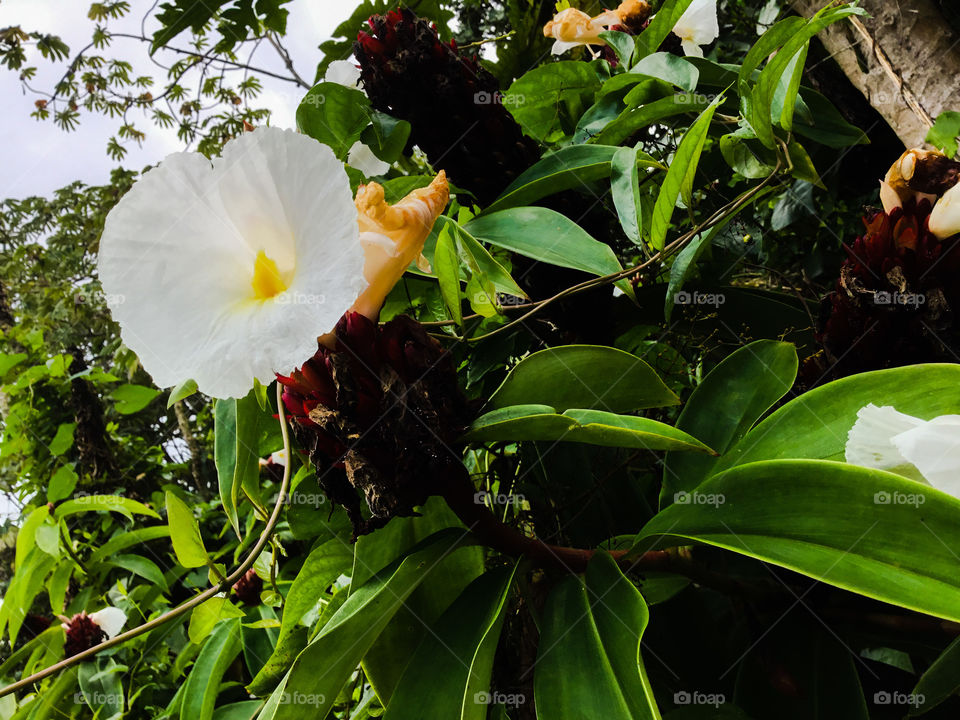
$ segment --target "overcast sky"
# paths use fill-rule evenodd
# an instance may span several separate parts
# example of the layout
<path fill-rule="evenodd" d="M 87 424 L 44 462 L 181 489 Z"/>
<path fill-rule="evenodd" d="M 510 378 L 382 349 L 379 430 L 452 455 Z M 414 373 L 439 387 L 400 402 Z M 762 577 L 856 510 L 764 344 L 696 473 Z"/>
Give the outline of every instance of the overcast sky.
<path fill-rule="evenodd" d="M 38 96 L 23 94 L 17 73 L 0 67 L 0 147 L 2 151 L 0 198 L 47 194 L 77 179 L 90 183 L 105 183 L 111 169 L 119 164 L 138 170 L 181 148 L 174 129 L 164 131 L 149 125 L 145 117 L 135 124 L 149 135 L 141 148 L 128 143 L 130 151 L 121 163 L 109 159 L 105 151 L 107 141 L 119 126 L 118 120 L 85 114 L 77 131 L 64 133 L 49 120 L 40 122 L 29 117 Z M 349 17 L 359 0 L 294 0 L 286 6 L 290 12 L 286 42 L 300 76 L 311 82 L 320 56 L 317 46 L 329 38 L 337 25 Z M 27 31 L 35 30 L 60 36 L 76 52 L 90 41 L 93 24 L 86 16 L 90 0 L 0 0 L 0 29 L 17 24 Z M 296 85 L 263 77 L 265 91 L 257 105 L 272 109 L 272 125 L 292 128 L 295 108 L 304 91 Z M 134 40 L 116 39 L 106 54 L 131 60 L 135 74 L 151 75 L 158 83 L 164 79 L 164 71 L 150 62 L 145 45 Z M 39 73 L 32 86 L 49 90 L 62 74 L 66 63 L 52 64 L 35 54 L 28 56 L 28 64 L 39 66 Z M 126 19 L 109 23 L 112 31 L 139 33 L 141 16 L 154 4 L 153 0 L 130 0 L 132 11 Z M 270 46 L 264 42 L 251 63 L 282 74 L 285 67 Z M 152 34 L 154 27 L 146 26 L 147 35 Z"/>

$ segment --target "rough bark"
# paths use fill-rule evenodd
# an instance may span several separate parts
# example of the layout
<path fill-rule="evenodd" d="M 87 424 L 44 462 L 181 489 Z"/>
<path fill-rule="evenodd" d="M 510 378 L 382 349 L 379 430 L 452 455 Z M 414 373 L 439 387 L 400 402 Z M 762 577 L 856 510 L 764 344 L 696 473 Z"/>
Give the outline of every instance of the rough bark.
<path fill-rule="evenodd" d="M 960 37 L 933 0 L 863 0 L 861 4 L 871 15 L 838 23 L 821 32 L 820 39 L 854 85 L 881 114 L 907 147 L 921 146 L 934 118 L 943 111 L 960 109 Z M 825 0 L 792 0 L 791 5 L 800 14 L 809 17 L 823 7 Z"/>

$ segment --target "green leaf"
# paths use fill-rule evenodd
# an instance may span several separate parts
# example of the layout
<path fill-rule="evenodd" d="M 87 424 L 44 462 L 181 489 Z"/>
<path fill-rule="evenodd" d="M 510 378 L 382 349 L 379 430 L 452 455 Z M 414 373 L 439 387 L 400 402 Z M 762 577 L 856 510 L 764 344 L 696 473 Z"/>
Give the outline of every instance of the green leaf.
<path fill-rule="evenodd" d="M 237 455 L 237 400 L 232 398 L 216 400 L 214 411 L 214 449 L 215 461 L 218 477 L 219 492 L 224 510 L 236 533 L 240 536 L 240 530 L 237 507 L 241 487 L 236 481 Z"/>
<path fill-rule="evenodd" d="M 354 553 L 352 548 L 339 539 L 332 539 L 313 549 L 309 554 L 287 593 L 284 605 L 280 635 L 281 640 L 292 632 L 303 616 L 316 606 L 318 600 L 341 574 L 350 574 Z"/>
<path fill-rule="evenodd" d="M 603 31 L 598 36 L 608 44 L 613 50 L 621 65 L 625 68 L 630 68 L 632 57 L 635 50 L 635 36 L 624 32 L 616 31 Z"/>
<path fill-rule="evenodd" d="M 688 113 L 698 112 L 710 107 L 710 101 L 704 96 L 697 94 L 676 94 L 634 107 L 628 107 L 594 139 L 597 144 L 618 145 L 626 141 L 639 131 L 668 118 Z"/>
<path fill-rule="evenodd" d="M 115 402 L 115 409 L 122 414 L 133 414 L 143 409 L 156 397 L 160 394 L 160 391 L 154 388 L 129 384 L 125 384 L 113 391 L 110 396 Z"/>
<path fill-rule="evenodd" d="M 908 715 L 913 716 L 922 715 L 939 705 L 960 691 L 960 638 L 956 638 L 940 655 L 921 676 L 913 691 L 913 696 L 922 696 L 924 700 L 921 706 L 911 709 Z"/>
<path fill-rule="evenodd" d="M 213 720 L 253 720 L 264 704 L 262 700 L 251 700 L 233 703 L 216 708 L 212 716 Z"/>
<path fill-rule="evenodd" d="M 772 118 L 778 120 L 781 127 L 789 132 L 793 130 L 793 118 L 799 96 L 799 90 L 802 79 L 810 43 L 807 41 L 801 48 L 799 52 L 793 57 L 785 70 L 773 99 Z"/>
<path fill-rule="evenodd" d="M 60 456 L 72 446 L 74 441 L 74 432 L 76 427 L 76 423 L 64 423 L 59 425 L 56 433 L 48 448 L 50 452 L 53 456 Z"/>
<path fill-rule="evenodd" d="M 745 138 L 736 134 L 728 134 L 721 137 L 719 145 L 723 157 L 733 170 L 749 179 L 758 179 L 767 177 L 775 170 L 774 166 L 767 164 L 756 155 L 750 147 Z"/>
<path fill-rule="evenodd" d="M 611 187 L 612 195 L 622 229 L 629 240 L 639 247 L 643 244 L 641 233 L 642 227 L 642 217 L 639 182 L 639 173 L 637 163 L 639 151 L 635 148 L 626 147 L 618 149 L 611 162 Z"/>
<path fill-rule="evenodd" d="M 433 258 L 433 269 L 437 276 L 441 295 L 451 317 L 458 326 L 463 324 L 463 317 L 461 305 L 460 264 L 455 240 L 448 225 L 444 224 L 438 236 Z"/>
<path fill-rule="evenodd" d="M 547 196 L 571 189 L 585 189 L 592 183 L 609 176 L 611 171 L 611 160 L 619 148 L 601 145 L 571 145 L 547 155 L 523 173 L 507 187 L 497 200 L 484 211 L 485 215 L 512 207 L 529 205 Z"/>
<path fill-rule="evenodd" d="M 794 119 L 794 133 L 831 148 L 842 148 L 859 144 L 868 144 L 870 140 L 864 131 L 847 122 L 837 108 L 824 96 L 808 88 L 801 88 L 800 96 L 810 111 L 810 120 L 799 116 Z"/>
<path fill-rule="evenodd" d="M 299 693 L 312 696 L 317 702 L 309 705 L 279 704 L 268 717 L 278 720 L 322 720 L 331 709 L 341 688 L 380 633 L 409 596 L 445 555 L 459 547 L 464 540 L 465 531 L 449 530 L 434 535 L 402 560 L 382 570 L 361 586 L 352 591 L 349 598 L 298 657 L 291 668 L 285 682 L 274 693 Z"/>
<path fill-rule="evenodd" d="M 797 352 L 793 344 L 764 340 L 752 343 L 734 352 L 709 373 L 692 394 L 677 421 L 677 428 L 698 437 L 722 454 L 743 438 L 764 413 L 791 389 L 798 370 Z M 676 492 L 693 490 L 711 474 L 718 461 L 716 457 L 696 456 L 670 453 L 666 456 L 660 506 L 670 505 Z"/>
<path fill-rule="evenodd" d="M 123 717 L 124 712 L 125 698 L 123 690 L 122 678 L 127 668 L 118 664 L 111 658 L 101 658 L 81 663 L 78 668 L 78 679 L 82 700 L 93 712 L 97 720 L 112 720 Z"/>
<path fill-rule="evenodd" d="M 160 588 L 165 592 L 168 590 L 167 583 L 164 577 L 163 572 L 153 561 L 140 555 L 124 554 L 120 554 L 109 557 L 105 562 L 133 573 L 147 580 Z"/>
<path fill-rule="evenodd" d="M 960 112 L 954 111 L 947 111 L 940 114 L 937 118 L 934 125 L 929 131 L 925 141 L 943 150 L 946 155 L 951 158 L 955 157 L 958 152 L 958 137 L 960 137 Z M 4 374 L 0 370 L 0 378 Z"/>
<path fill-rule="evenodd" d="M 370 110 L 370 116 L 371 124 L 361 134 L 361 139 L 380 160 L 389 163 L 396 162 L 403 152 L 407 144 L 412 128 L 409 122 L 395 118 L 385 113 L 375 110 Z"/>
<path fill-rule="evenodd" d="M 638 74 L 662 80 L 676 86 L 686 92 L 692 92 L 696 90 L 699 77 L 699 69 L 684 58 L 672 54 L 668 52 L 657 52 L 643 58 L 630 70 L 630 74 Z"/>
<path fill-rule="evenodd" d="M 820 177 L 809 155 L 802 145 L 793 138 L 788 145 L 788 150 L 793 167 L 791 175 L 796 178 L 803 181 L 808 182 L 822 189 L 827 189 Z"/>
<path fill-rule="evenodd" d="M 89 557 L 89 565 L 94 566 L 118 552 L 130 547 L 141 545 L 160 538 L 169 537 L 169 529 L 165 524 L 153 527 L 141 528 L 121 533 L 111 538 L 94 550 Z"/>
<path fill-rule="evenodd" d="M 606 553 L 598 553 L 590 562 L 584 583 L 576 576 L 565 577 L 551 590 L 543 613 L 539 651 L 534 677 L 534 688 L 537 717 L 543 720 L 573 720 L 588 717 L 609 720 L 659 720 L 660 716 L 640 656 L 640 643 L 649 618 L 647 607 L 640 594 Z"/>
<path fill-rule="evenodd" d="M 301 102 L 296 112 L 297 127 L 303 133 L 331 147 L 339 159 L 344 160 L 355 143 L 359 141 L 364 131 L 370 123 L 371 115 L 370 101 L 362 91 L 328 82 L 321 82 L 312 88 Z"/>
<path fill-rule="evenodd" d="M 226 597 L 214 596 L 193 609 L 191 613 L 188 629 L 188 636 L 193 643 L 202 645 L 221 620 L 244 617 L 244 612 L 236 606 Z"/>
<path fill-rule="evenodd" d="M 198 32 L 208 23 L 220 7 L 230 0 L 206 0 L 200 4 L 190 0 L 170 0 L 162 5 L 157 16 L 161 26 L 154 34 L 150 52 L 154 53 L 159 49 L 167 44 L 180 34 L 188 29 Z"/>
<path fill-rule="evenodd" d="M 47 497 L 49 502 L 57 502 L 70 496 L 73 492 L 77 484 L 79 478 L 72 466 L 64 465 L 57 469 L 51 478 L 48 486 Z"/>
<path fill-rule="evenodd" d="M 180 720 L 211 720 L 223 677 L 228 668 L 241 650 L 239 620 L 233 619 L 216 627 L 202 648 L 185 683 L 183 701 L 180 712 Z"/>
<path fill-rule="evenodd" d="M 179 384 L 170 390 L 167 405 L 167 410 L 178 402 L 198 392 L 198 388 L 197 384 L 194 380 L 190 379 Z"/>
<path fill-rule="evenodd" d="M 715 475 L 700 485 L 683 502 L 679 500 L 655 516 L 640 532 L 634 551 L 644 551 L 655 545 L 699 542 L 719 547 L 793 570 L 829 584 L 891 604 L 955 621 L 960 620 L 960 579 L 956 572 L 957 560 L 953 548 L 960 546 L 960 500 L 895 474 L 837 462 L 817 460 L 780 460 L 749 463 Z"/>
<path fill-rule="evenodd" d="M 466 441 L 477 442 L 534 440 L 577 442 L 601 446 L 656 450 L 678 450 L 711 453 L 711 449 L 693 437 L 666 424 L 650 419 L 593 410 L 568 409 L 564 414 L 556 414 L 551 407 L 539 405 L 508 406 L 488 413 L 475 420 L 465 437 Z"/>
<path fill-rule="evenodd" d="M 611 347 L 584 345 L 569 345 L 540 351 L 525 358 L 516 365 L 490 399 L 486 407 L 489 411 L 510 406 L 536 404 L 547 405 L 561 412 L 571 408 L 597 409 L 618 413 L 629 412 L 639 409 L 679 404 L 679 400 L 646 362 L 631 354 Z"/>
<path fill-rule="evenodd" d="M 415 652 L 389 702 L 384 720 L 420 720 L 425 717 L 467 720 L 486 720 L 489 701 L 490 678 L 496 649 L 507 608 L 507 602 L 516 571 L 515 565 L 489 571 L 470 584 L 430 629 L 423 642 Z M 462 662 L 451 662 L 452 656 Z"/>
<path fill-rule="evenodd" d="M 594 239 L 578 225 L 561 214 L 549 209 L 536 207 L 524 207 L 504 210 L 475 218 L 463 226 L 470 234 L 495 246 L 502 247 L 533 259 L 602 276 L 622 271 L 622 266 L 609 246 Z"/>
<path fill-rule="evenodd" d="M 140 502 L 119 496 L 109 495 L 85 495 L 68 500 L 56 507 L 55 515 L 59 521 L 72 514 L 90 511 L 106 511 L 117 512 L 132 520 L 135 513 L 159 519 L 161 518 L 156 512 Z"/>
<path fill-rule="evenodd" d="M 667 234 L 678 197 L 682 196 L 687 206 L 691 205 L 692 200 L 693 184 L 712 118 L 724 97 L 720 94 L 700 116 L 684 135 L 679 145 L 662 185 L 654 207 L 651 231 L 651 245 L 658 251 L 664 248 Z"/>
<path fill-rule="evenodd" d="M 2 383 L 4 377 L 10 370 L 28 357 L 27 353 L 15 353 L 11 354 L 7 353 L 0 353 L 0 383 Z"/>
<path fill-rule="evenodd" d="M 597 74 L 589 64 L 576 61 L 561 61 L 545 64 L 526 73 L 512 84 L 503 100 L 504 104 L 527 134 L 539 141 L 549 142 L 573 131 L 579 118 L 591 103 L 600 84 Z"/>
<path fill-rule="evenodd" d="M 35 537 L 36 544 L 39 549 L 51 556 L 58 559 L 60 556 L 60 530 L 58 525 L 48 519 L 36 528 Z"/>
<path fill-rule="evenodd" d="M 459 255 L 462 260 L 461 271 L 464 263 L 472 274 L 480 274 L 488 279 L 497 292 L 517 297 L 527 298 L 527 294 L 523 291 L 503 265 L 474 237 L 462 226 L 446 216 L 441 217 L 457 236 Z"/>
<path fill-rule="evenodd" d="M 197 521 L 194 516 L 192 509 L 172 491 L 166 491 L 166 506 L 171 540 L 179 563 L 184 567 L 189 568 L 206 566 L 210 561 L 204 545 Z"/>
<path fill-rule="evenodd" d="M 670 34 L 683 14 L 693 0 L 666 0 L 660 7 L 648 25 L 638 37 L 636 43 L 636 49 L 637 57 L 642 59 L 657 51 Z"/>
<path fill-rule="evenodd" d="M 900 412 L 927 420 L 946 414 L 960 414 L 960 366 L 952 364 L 926 364 L 860 374 L 829 383 L 802 395 L 783 406 L 758 425 L 722 457 L 715 468 L 715 473 L 737 465 L 763 460 L 799 458 L 843 460 L 848 433 L 855 423 L 858 411 L 869 404 L 894 406 Z"/>

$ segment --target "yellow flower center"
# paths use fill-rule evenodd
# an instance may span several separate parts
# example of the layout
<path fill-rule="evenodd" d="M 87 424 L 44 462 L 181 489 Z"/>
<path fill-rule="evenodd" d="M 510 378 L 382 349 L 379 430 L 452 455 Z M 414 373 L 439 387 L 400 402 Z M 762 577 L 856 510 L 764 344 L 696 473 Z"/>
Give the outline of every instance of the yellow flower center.
<path fill-rule="evenodd" d="M 257 255 L 254 267 L 254 272 L 251 284 L 257 300 L 267 300 L 285 291 L 288 287 L 277 266 L 276 262 L 267 256 L 262 249 Z"/>

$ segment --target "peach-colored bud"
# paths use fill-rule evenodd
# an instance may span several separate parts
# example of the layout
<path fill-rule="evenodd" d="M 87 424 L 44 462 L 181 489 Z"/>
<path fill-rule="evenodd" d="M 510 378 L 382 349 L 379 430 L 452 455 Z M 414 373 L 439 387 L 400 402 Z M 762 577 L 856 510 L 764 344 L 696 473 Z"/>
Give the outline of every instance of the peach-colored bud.
<path fill-rule="evenodd" d="M 960 183 L 951 188 L 937 201 L 929 218 L 929 231 L 941 241 L 960 233 Z"/>
<path fill-rule="evenodd" d="M 881 184 L 881 201 L 885 211 L 889 214 L 895 208 L 900 207 L 909 200 L 913 199 L 918 202 L 923 198 L 929 199 L 931 203 L 935 202 L 937 196 L 915 191 L 909 187 L 909 181 L 913 177 L 918 161 L 928 156 L 931 152 L 916 148 L 905 151 L 890 168 Z"/>
<path fill-rule="evenodd" d="M 606 11 L 593 17 L 576 8 L 568 8 L 560 12 L 544 26 L 543 32 L 546 37 L 551 37 L 556 40 L 553 50 L 554 54 L 560 54 L 576 46 L 589 44 L 602 45 L 606 43 L 598 36 L 614 25 L 620 24 L 621 20 L 619 10 L 632 11 L 635 0 L 627 0 L 615 11 Z"/>
<path fill-rule="evenodd" d="M 392 206 L 386 203 L 383 187 L 375 182 L 359 187 L 355 200 L 360 230 L 360 240 L 365 252 L 364 276 L 369 285 L 351 309 L 376 322 L 386 297 L 414 260 L 422 270 L 429 267 L 421 254 L 424 244 L 436 220 L 449 202 L 449 188 L 445 174 L 442 170 L 429 186 L 415 190 Z"/>

